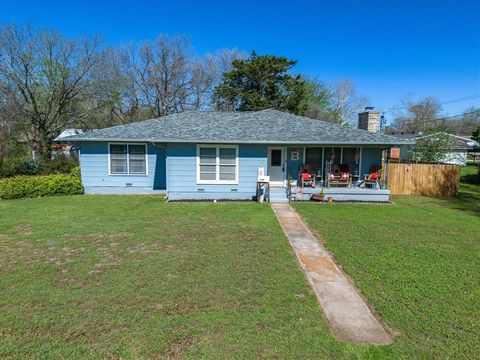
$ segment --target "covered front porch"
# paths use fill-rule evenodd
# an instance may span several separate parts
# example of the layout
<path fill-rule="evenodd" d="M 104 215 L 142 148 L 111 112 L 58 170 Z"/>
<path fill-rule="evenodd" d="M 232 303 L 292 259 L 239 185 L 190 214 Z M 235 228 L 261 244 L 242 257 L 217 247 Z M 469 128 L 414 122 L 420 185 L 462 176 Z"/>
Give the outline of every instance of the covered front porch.
<path fill-rule="evenodd" d="M 387 155 L 387 147 L 366 145 L 292 145 L 285 147 L 269 147 L 268 171 L 272 188 L 270 197 L 273 201 L 287 197 L 292 201 L 308 201 L 315 193 L 324 195 L 325 202 L 330 196 L 333 201 L 349 201 L 388 202 L 390 193 L 382 184 L 382 180 L 371 182 L 364 180 L 381 168 Z"/>
<path fill-rule="evenodd" d="M 333 172 L 336 166 L 342 165 L 342 169 L 350 175 L 353 182 L 363 179 L 365 175 L 371 174 L 372 169 L 381 167 L 382 161 L 383 151 L 387 149 L 386 147 L 363 145 L 291 145 L 283 147 L 275 146 L 268 147 L 268 162 L 267 173 L 270 177 L 270 181 L 276 185 L 283 184 L 286 186 L 288 181 L 294 180 L 301 184 L 301 173 L 305 170 L 315 176 L 316 185 L 327 186 L 327 182 L 328 174 Z"/>

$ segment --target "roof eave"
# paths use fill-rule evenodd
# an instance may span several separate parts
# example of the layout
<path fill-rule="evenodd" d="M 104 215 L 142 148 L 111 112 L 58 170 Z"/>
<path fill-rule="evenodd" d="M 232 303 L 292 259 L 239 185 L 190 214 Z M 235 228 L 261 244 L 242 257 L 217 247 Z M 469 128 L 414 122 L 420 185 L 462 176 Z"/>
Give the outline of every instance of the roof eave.
<path fill-rule="evenodd" d="M 68 139 L 66 138 L 62 141 L 73 142 L 139 142 L 162 143 L 196 143 L 207 144 L 211 143 L 226 144 L 258 144 L 275 145 L 279 144 L 296 145 L 384 145 L 393 146 L 414 144 L 414 142 L 408 141 L 401 142 L 392 141 L 394 142 L 376 141 L 295 141 L 273 140 L 264 141 L 256 140 L 196 140 L 174 139 L 152 139 L 148 138 L 142 139 L 120 138 L 104 138 L 100 139 L 84 138 L 80 138 Z"/>

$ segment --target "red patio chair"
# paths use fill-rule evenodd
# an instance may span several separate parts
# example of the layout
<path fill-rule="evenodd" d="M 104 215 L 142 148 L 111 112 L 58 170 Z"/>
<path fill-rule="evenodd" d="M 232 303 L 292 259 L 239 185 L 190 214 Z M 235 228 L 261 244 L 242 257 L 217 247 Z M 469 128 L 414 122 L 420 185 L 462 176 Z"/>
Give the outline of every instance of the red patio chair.
<path fill-rule="evenodd" d="M 307 186 L 315 187 L 315 176 L 309 172 L 307 167 L 305 165 L 301 170 L 300 176 L 301 184 L 302 187 Z"/>
<path fill-rule="evenodd" d="M 349 172 L 349 165 L 347 164 L 333 164 L 332 171 L 332 172 L 329 176 L 329 186 L 345 186 L 350 187 L 351 185 L 351 180 L 352 178 Z"/>

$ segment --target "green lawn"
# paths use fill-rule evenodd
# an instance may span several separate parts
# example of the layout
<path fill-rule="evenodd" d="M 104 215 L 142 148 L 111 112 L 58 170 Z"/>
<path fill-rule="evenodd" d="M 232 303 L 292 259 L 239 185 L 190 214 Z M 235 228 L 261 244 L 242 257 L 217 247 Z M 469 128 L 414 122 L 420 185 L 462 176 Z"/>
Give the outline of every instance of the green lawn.
<path fill-rule="evenodd" d="M 138 196 L 71 196 L 35 199 L 0 201 L 0 327 L 0 358 L 163 358 L 184 356 L 188 358 L 285 358 L 295 359 L 367 356 L 378 352 L 377 348 L 343 344 L 331 336 L 315 297 L 308 287 L 279 225 L 269 206 L 249 203 L 183 203 L 165 204 L 160 197 Z"/>
<path fill-rule="evenodd" d="M 472 358 L 478 354 L 479 318 L 479 186 L 467 185 L 459 199 L 395 198 L 396 205 L 338 205 L 298 204 L 294 205 L 324 237 L 328 246 L 386 322 L 398 335 L 394 344 L 386 347 L 354 345 L 338 341 L 331 336 L 315 297 L 308 287 L 277 221 L 268 205 L 241 203 L 166 203 L 158 196 L 80 196 L 4 201 L 0 201 L 0 358 L 93 358 L 207 358 L 283 359 Z"/>
<path fill-rule="evenodd" d="M 471 167 L 463 168 L 461 192 L 457 198 L 443 199 L 404 196 L 393 197 L 394 205 L 331 205 L 300 203 L 293 205 L 315 230 L 323 237 L 327 248 L 333 252 L 336 258 L 389 326 L 399 334 L 391 351 L 398 356 L 405 355 L 418 358 L 478 358 L 480 349 L 480 186 L 473 183 L 473 175 L 478 170 Z"/>

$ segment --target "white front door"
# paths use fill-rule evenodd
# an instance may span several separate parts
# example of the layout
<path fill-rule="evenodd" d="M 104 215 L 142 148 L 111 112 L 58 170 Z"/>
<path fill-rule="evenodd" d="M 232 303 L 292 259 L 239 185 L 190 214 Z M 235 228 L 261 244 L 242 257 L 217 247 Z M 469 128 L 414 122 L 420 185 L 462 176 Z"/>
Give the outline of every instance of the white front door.
<path fill-rule="evenodd" d="M 269 159 L 268 175 L 270 176 L 270 180 L 271 184 L 276 185 L 284 185 L 286 169 L 286 152 L 285 148 L 269 148 Z"/>

